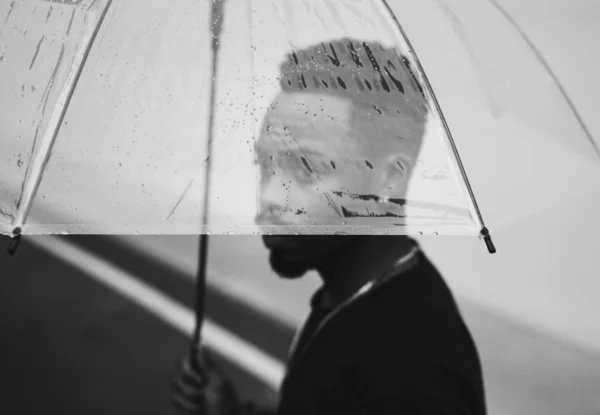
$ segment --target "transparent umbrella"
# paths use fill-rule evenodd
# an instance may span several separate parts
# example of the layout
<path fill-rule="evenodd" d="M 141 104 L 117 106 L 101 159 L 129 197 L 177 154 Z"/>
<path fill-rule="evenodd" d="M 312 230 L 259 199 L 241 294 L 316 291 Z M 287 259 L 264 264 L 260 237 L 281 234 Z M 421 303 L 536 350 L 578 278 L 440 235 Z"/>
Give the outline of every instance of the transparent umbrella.
<path fill-rule="evenodd" d="M 367 233 L 483 236 L 558 203 L 598 188 L 598 154 L 577 102 L 573 102 L 545 57 L 506 11 L 491 1 L 467 7 L 457 0 L 330 1 L 236 1 L 224 2 L 217 72 L 213 66 L 211 3 L 185 0 L 167 4 L 142 0 L 20 1 L 0 0 L 0 137 L 2 141 L 0 172 L 0 231 L 4 234 L 154 234 Z"/>

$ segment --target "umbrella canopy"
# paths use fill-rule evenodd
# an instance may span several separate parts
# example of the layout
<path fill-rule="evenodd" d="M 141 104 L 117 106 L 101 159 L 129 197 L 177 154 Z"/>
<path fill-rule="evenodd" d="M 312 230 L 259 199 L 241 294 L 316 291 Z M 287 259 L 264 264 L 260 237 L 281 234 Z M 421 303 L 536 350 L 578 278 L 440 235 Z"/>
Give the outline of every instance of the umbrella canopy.
<path fill-rule="evenodd" d="M 482 212 L 490 229 L 497 229 L 568 199 L 599 188 L 599 158 L 580 106 L 590 103 L 572 100 L 561 82 L 577 66 L 560 63 L 560 51 L 569 50 L 569 60 L 588 59 L 591 51 L 567 49 L 568 40 L 543 38 L 557 29 L 532 18 L 514 21 L 506 4 L 482 1 L 475 5 L 457 0 L 356 0 L 320 1 L 228 0 L 221 9 L 222 26 L 217 72 L 212 74 L 211 3 L 186 0 L 159 2 L 144 0 L 82 0 L 76 1 L 0 0 L 0 158 L 0 233 L 11 234 L 17 226 L 23 234 L 72 233 L 104 234 L 293 233 L 370 233 L 479 235 L 484 227 Z M 525 26 L 542 41 L 531 40 Z M 572 29 L 597 30 L 581 24 Z M 588 1 L 588 11 L 599 7 Z"/>

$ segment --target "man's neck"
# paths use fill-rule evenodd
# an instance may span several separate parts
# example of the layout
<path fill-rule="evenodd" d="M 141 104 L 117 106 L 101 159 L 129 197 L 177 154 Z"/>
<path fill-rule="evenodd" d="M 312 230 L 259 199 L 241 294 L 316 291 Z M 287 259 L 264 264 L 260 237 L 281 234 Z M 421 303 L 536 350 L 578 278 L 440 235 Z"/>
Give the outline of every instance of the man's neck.
<path fill-rule="evenodd" d="M 382 277 L 392 268 L 396 261 L 409 252 L 412 247 L 412 242 L 408 237 L 400 236 L 375 235 L 355 237 L 355 240 L 333 257 L 328 259 L 325 264 L 317 269 L 324 283 L 325 290 L 336 305 L 348 298 L 369 281 Z"/>

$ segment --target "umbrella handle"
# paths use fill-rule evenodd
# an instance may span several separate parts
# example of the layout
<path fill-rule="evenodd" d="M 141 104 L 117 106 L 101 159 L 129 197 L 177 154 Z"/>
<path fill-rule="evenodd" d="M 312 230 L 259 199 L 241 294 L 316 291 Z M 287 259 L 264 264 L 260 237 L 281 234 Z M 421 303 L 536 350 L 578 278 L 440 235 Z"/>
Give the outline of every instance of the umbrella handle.
<path fill-rule="evenodd" d="M 199 375 L 203 382 L 188 386 L 196 400 L 199 400 L 200 405 L 205 405 L 204 396 L 210 375 L 201 361 L 201 334 L 205 311 L 204 304 L 206 287 L 207 255 L 209 236 L 205 233 L 200 235 L 200 246 L 198 272 L 196 283 L 196 298 L 195 315 L 196 323 L 193 334 L 189 353 L 187 359 L 189 370 Z M 212 79 L 210 96 L 211 102 L 208 131 L 208 143 L 206 163 L 206 176 L 207 184 L 205 188 L 205 195 L 202 224 L 207 226 L 208 203 L 210 192 L 210 174 L 214 108 L 216 77 L 218 58 L 219 40 L 222 29 L 224 8 L 224 0 L 211 0 L 211 27 L 213 55 L 212 68 Z"/>

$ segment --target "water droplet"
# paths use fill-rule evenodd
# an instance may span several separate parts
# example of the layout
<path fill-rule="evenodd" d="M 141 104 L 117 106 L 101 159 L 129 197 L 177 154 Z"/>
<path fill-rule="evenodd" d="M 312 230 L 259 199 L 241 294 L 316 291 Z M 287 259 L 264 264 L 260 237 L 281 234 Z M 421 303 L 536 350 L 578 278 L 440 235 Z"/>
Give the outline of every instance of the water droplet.
<path fill-rule="evenodd" d="M 66 231 L 60 231 L 60 235 L 68 235 L 70 234 Z"/>
<path fill-rule="evenodd" d="M 418 234 L 419 235 L 423 235 L 423 232 L 419 231 Z"/>
<path fill-rule="evenodd" d="M 22 159 L 18 159 L 17 164 L 18 167 L 22 167 L 24 163 Z"/>
<path fill-rule="evenodd" d="M 439 236 L 439 233 L 437 232 L 432 233 L 436 236 Z"/>

